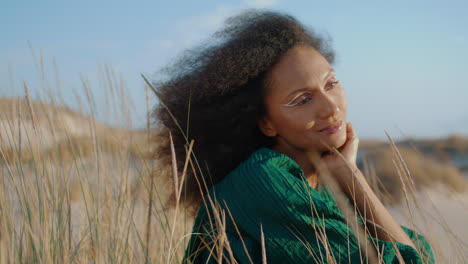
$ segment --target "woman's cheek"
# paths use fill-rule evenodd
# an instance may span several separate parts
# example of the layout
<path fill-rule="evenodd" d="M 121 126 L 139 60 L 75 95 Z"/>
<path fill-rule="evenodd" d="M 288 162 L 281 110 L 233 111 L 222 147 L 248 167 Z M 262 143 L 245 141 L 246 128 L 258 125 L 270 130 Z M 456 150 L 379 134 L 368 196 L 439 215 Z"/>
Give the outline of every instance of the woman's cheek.
<path fill-rule="evenodd" d="M 345 91 L 341 91 L 340 96 L 339 94 L 339 99 L 342 110 L 346 110 L 347 106 L 347 98 L 344 92 Z"/>

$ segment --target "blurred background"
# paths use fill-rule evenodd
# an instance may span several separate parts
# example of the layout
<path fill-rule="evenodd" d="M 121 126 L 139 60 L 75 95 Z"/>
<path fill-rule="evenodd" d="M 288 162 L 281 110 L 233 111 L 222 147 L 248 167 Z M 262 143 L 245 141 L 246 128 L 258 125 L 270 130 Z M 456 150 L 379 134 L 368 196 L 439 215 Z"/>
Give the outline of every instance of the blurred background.
<path fill-rule="evenodd" d="M 386 139 L 384 128 L 396 139 L 408 137 L 427 138 L 443 137 L 453 134 L 468 134 L 468 75 L 464 73 L 468 70 L 468 22 L 466 1 L 292 1 L 270 0 L 235 1 L 86 1 L 68 2 L 46 0 L 38 2 L 4 1 L 0 10 L 0 84 L 2 88 L 0 96 L 20 96 L 24 93 L 18 84 L 26 80 L 32 95 L 43 94 L 39 67 L 42 62 L 47 71 L 53 74 L 55 61 L 61 81 L 62 92 L 66 102 L 74 108 L 74 90 L 80 90 L 82 75 L 90 81 L 94 95 L 99 99 L 104 96 L 104 91 L 96 87 L 99 73 L 104 65 L 112 65 L 116 71 L 122 74 L 134 102 L 145 101 L 144 85 L 140 72 L 157 79 L 157 71 L 186 49 L 198 44 L 221 26 L 225 18 L 245 8 L 267 8 L 291 14 L 320 33 L 328 34 L 337 53 L 336 69 L 349 97 L 349 120 L 354 123 L 359 135 L 364 138 Z M 145 127 L 145 110 L 142 104 L 136 103 L 132 119 L 135 127 Z"/>
<path fill-rule="evenodd" d="M 468 72 L 468 1 L 295 1 L 273 0 L 231 1 L 44 1 L 5 1 L 0 4 L 0 219 L 0 238 L 0 263 L 23 262 L 54 262 L 125 261 L 131 263 L 176 263 L 180 258 L 192 223 L 175 210 L 168 212 L 161 208 L 176 180 L 164 182 L 167 166 L 150 157 L 151 147 L 158 143 L 151 140 L 151 122 L 149 112 L 157 100 L 143 80 L 141 73 L 153 80 L 160 78 L 159 71 L 187 49 L 197 46 L 223 25 L 224 19 L 247 8 L 264 8 L 290 14 L 330 39 L 338 57 L 334 66 L 348 96 L 348 121 L 353 123 L 361 140 L 358 161 L 373 187 L 400 222 L 422 233 L 430 240 L 441 263 L 466 263 L 468 254 L 466 222 L 468 218 Z"/>

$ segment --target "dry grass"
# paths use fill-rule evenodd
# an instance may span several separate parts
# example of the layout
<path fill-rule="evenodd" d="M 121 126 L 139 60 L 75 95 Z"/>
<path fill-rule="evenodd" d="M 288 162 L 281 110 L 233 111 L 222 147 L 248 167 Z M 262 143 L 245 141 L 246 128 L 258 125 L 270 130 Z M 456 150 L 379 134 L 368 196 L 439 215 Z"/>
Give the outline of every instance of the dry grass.
<path fill-rule="evenodd" d="M 406 163 L 417 191 L 429 187 L 439 184 L 447 187 L 450 191 L 457 192 L 465 192 L 468 188 L 468 183 L 459 170 L 451 164 L 438 161 L 430 158 L 413 149 L 400 147 L 399 150 Z M 395 157 L 392 150 L 389 146 L 385 146 L 365 152 L 363 159 L 367 171 L 366 175 L 374 174 L 378 176 L 378 182 L 375 183 L 377 188 L 384 194 L 382 198 L 391 203 L 400 203 L 404 197 L 403 184 L 400 178 L 399 173 L 394 163 Z"/>
<path fill-rule="evenodd" d="M 468 155 L 468 136 L 454 134 L 444 139 L 420 140 L 415 142 L 407 141 L 402 142 L 402 144 L 410 144 L 417 145 L 420 149 L 432 150 L 435 152 L 442 152 L 456 154 L 463 154 Z"/>
<path fill-rule="evenodd" d="M 182 207 L 168 212 L 161 209 L 170 188 L 177 188 L 180 195 L 183 187 L 185 171 L 177 171 L 168 166 L 146 158 L 151 147 L 149 122 L 145 131 L 136 131 L 129 129 L 110 128 L 95 121 L 92 115 L 86 116 L 62 106 L 55 106 L 34 101 L 26 94 L 24 99 L 1 99 L 0 134 L 0 263 L 180 263 L 184 250 L 192 229 L 193 219 L 187 217 Z M 382 161 L 376 160 L 369 173 L 373 182 L 378 183 L 376 175 L 393 194 L 406 202 L 419 201 L 415 195 L 416 185 L 429 186 L 438 179 L 445 179 L 454 190 L 465 190 L 455 172 L 447 176 L 449 170 L 423 157 L 402 149 L 402 158 L 397 155 L 393 146 L 387 151 L 382 153 Z M 213 223 L 220 231 L 225 229 L 226 217 L 230 217 L 229 212 L 215 209 Z M 218 246 L 214 252 L 220 255 L 224 246 L 229 253 L 229 243 L 222 232 L 212 239 Z M 184 157 L 187 169 L 194 169 L 196 165 L 188 145 L 188 156 Z M 174 182 L 161 182 L 157 176 L 166 173 L 174 174 Z M 409 209 L 412 216 L 424 216 L 425 212 L 419 207 Z M 387 171 L 397 171 L 399 181 L 393 180 L 395 176 L 386 176 Z M 437 253 L 441 261 L 450 259 L 440 249 Z M 109 81 L 106 88 L 116 91 L 115 81 Z M 228 263 L 236 263 L 230 253 L 226 258 Z M 121 102 L 124 100 L 106 98 L 105 102 Z M 410 169 L 410 175 L 403 167 L 404 160 Z M 206 201 L 216 209 L 217 201 Z M 115 96 L 124 96 L 125 93 L 109 92 Z M 451 258 L 463 260 L 462 253 Z M 104 79 L 111 80 L 112 74 L 108 72 Z M 438 247 L 436 238 L 432 238 L 433 246 Z M 96 103 L 94 98 L 88 98 L 91 105 Z M 116 109 L 117 105 L 109 105 L 108 109 Z M 438 221 L 443 222 L 443 216 L 437 216 Z M 450 226 L 444 226 L 445 230 L 450 230 Z M 403 188 L 403 193 L 396 192 Z M 328 256 L 333 263 L 333 256 Z"/>

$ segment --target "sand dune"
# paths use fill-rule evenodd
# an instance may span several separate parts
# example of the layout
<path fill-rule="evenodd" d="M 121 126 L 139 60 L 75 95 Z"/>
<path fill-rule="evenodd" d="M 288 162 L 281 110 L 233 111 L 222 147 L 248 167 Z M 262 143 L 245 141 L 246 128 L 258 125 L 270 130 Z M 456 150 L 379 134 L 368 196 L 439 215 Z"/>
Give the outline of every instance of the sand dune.
<path fill-rule="evenodd" d="M 141 131 L 132 131 L 108 127 L 98 123 L 92 118 L 63 107 L 14 99 L 0 99 L 0 148 L 2 152 L 0 159 L 1 186 L 5 191 L 0 194 L 0 198 L 8 210 L 13 223 L 25 223 L 17 220 L 25 215 L 21 203 L 26 201 L 35 206 L 40 195 L 62 198 L 68 196 L 70 200 L 72 235 L 75 241 L 79 241 L 86 232 L 89 219 L 84 200 L 92 201 L 98 213 L 103 206 L 104 213 L 119 213 L 122 228 L 132 222 L 125 222 L 130 213 L 136 228 L 144 231 L 148 205 L 147 196 L 151 171 L 158 168 L 158 164 L 141 158 L 150 150 L 147 134 Z M 456 183 L 465 184 L 463 177 L 455 173 L 451 177 L 451 182 L 447 183 L 447 170 L 437 165 L 435 161 L 414 156 L 416 161 L 408 166 L 426 167 L 421 174 L 414 170 L 415 183 L 425 187 L 408 200 L 418 202 L 407 205 L 406 200 L 400 198 L 389 208 L 400 223 L 419 231 L 427 237 L 440 257 L 440 263 L 465 263 L 468 258 L 468 227 L 468 192 L 454 192 L 454 188 L 446 188 Z M 164 200 L 171 185 L 157 182 L 158 199 Z M 49 207 L 52 220 L 56 212 L 52 204 L 46 202 L 40 206 Z M 156 222 L 154 228 L 156 236 L 160 235 L 162 222 Z M 439 167 L 439 173 L 428 180 L 427 174 Z M 116 226 L 114 217 L 106 217 L 109 221 L 105 226 Z M 155 205 L 156 210 L 155 219 L 161 218 L 160 205 Z M 191 219 L 187 219 L 185 232 L 191 232 Z M 108 232 L 109 236 L 115 235 L 124 237 L 126 233 L 122 233 Z M 387 187 L 393 183 L 400 180 L 386 180 Z M 25 159 L 27 151 L 32 150 L 30 157 Z M 43 212 L 36 208 L 33 213 L 39 214 Z M 427 168 L 428 162 L 433 162 L 434 166 Z M 32 230 L 40 235 L 42 230 Z M 183 223 L 177 224 L 182 228 Z M 376 174 L 383 175 L 383 171 Z"/>
<path fill-rule="evenodd" d="M 437 254 L 441 255 L 445 261 L 439 263 L 465 263 L 468 259 L 468 192 L 462 193 L 454 193 L 444 188 L 439 186 L 439 188 L 424 189 L 415 194 L 416 199 L 410 199 L 418 202 L 408 204 L 405 202 L 390 207 L 391 212 L 401 224 L 414 228 L 424 235 L 430 242 Z"/>

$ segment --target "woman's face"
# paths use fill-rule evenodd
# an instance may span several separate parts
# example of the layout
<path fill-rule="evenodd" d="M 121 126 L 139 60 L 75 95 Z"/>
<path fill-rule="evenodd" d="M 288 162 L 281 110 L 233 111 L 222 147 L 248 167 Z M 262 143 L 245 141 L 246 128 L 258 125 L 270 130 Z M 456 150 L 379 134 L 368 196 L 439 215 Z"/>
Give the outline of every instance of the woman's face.
<path fill-rule="evenodd" d="M 272 69 L 269 74 L 270 85 L 264 99 L 266 107 L 266 114 L 259 122 L 259 127 L 265 135 L 276 137 L 276 149 L 300 151 L 317 151 L 321 153 L 328 150 L 323 143 L 336 148 L 342 147 L 346 140 L 346 116 L 347 100 L 342 86 L 338 81 L 336 74 L 328 62 L 320 53 L 310 46 L 304 45 L 297 45 L 289 50 Z"/>

